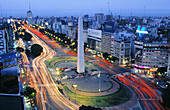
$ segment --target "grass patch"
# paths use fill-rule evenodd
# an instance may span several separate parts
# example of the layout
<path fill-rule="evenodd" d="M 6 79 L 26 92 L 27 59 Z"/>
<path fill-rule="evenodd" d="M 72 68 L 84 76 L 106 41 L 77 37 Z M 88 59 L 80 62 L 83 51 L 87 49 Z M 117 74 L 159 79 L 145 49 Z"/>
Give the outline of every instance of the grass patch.
<path fill-rule="evenodd" d="M 48 60 L 45 62 L 47 66 L 47 67 L 51 67 L 51 63 L 58 60 L 65 59 L 70 59 L 77 60 L 77 57 L 56 57 L 58 58 L 53 58 Z"/>
<path fill-rule="evenodd" d="M 72 62 L 76 62 L 78 61 L 74 59 L 72 60 L 68 60 L 69 61 L 65 62 L 67 60 L 62 61 L 57 61 L 59 62 L 54 63 L 54 66 L 58 66 L 56 65 L 62 63 L 62 62 L 67 63 L 71 61 Z"/>
<path fill-rule="evenodd" d="M 64 85 L 65 86 L 63 86 L 68 95 L 74 100 L 76 99 L 77 102 L 87 105 L 95 106 L 99 106 L 100 108 L 100 106 L 104 107 L 109 106 L 113 106 L 121 104 L 129 100 L 131 96 L 130 94 L 130 90 L 128 89 L 124 86 L 118 82 L 120 86 L 120 89 L 116 92 L 112 94 L 103 96 L 87 96 L 76 94 L 68 89 L 68 87 Z"/>

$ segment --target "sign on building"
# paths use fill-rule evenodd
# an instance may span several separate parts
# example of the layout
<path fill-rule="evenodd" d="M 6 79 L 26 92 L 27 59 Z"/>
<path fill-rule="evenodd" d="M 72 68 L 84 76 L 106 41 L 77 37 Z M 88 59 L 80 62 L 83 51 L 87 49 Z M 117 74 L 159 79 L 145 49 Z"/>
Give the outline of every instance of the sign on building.
<path fill-rule="evenodd" d="M 88 28 L 88 35 L 91 36 L 99 38 L 101 38 L 102 35 L 102 31 L 101 30 L 91 29 Z"/>
<path fill-rule="evenodd" d="M 113 33 L 114 31 L 114 23 L 112 22 L 105 22 L 104 25 L 104 31 L 107 32 Z"/>

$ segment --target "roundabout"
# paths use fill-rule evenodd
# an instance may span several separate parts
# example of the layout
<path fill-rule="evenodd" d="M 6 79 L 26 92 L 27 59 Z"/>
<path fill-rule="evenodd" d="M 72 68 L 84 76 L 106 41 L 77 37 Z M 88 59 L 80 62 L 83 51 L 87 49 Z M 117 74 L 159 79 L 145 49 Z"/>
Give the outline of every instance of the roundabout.
<path fill-rule="evenodd" d="M 75 70 L 76 64 L 76 57 L 61 57 L 59 58 L 54 58 L 46 61 L 46 65 L 48 66 L 50 72 L 53 77 L 54 80 L 58 80 L 59 78 L 60 82 L 57 86 L 62 89 L 63 93 L 68 99 L 84 105 L 87 105 L 101 107 L 110 107 L 119 105 L 124 103 L 131 99 L 132 95 L 130 90 L 125 86 L 120 83 L 113 78 L 112 75 L 107 74 L 104 70 L 97 67 L 92 63 L 86 63 L 86 61 L 85 60 L 86 73 L 82 74 L 78 74 Z M 67 71 L 63 70 L 58 70 L 60 71 L 60 75 L 56 75 L 56 68 L 63 68 L 64 65 L 68 70 L 68 68 L 71 70 Z M 67 77 L 67 78 L 64 77 L 68 76 Z"/>

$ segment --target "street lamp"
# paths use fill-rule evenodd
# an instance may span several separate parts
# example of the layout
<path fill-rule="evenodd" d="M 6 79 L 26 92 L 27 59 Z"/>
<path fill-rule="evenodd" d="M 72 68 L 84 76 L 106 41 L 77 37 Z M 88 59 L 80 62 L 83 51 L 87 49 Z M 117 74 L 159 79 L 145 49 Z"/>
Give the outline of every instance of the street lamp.
<path fill-rule="evenodd" d="M 101 76 L 100 72 L 100 70 L 98 75 L 97 75 L 99 79 L 99 93 L 101 90 L 101 81 L 100 74 Z"/>
<path fill-rule="evenodd" d="M 56 68 L 56 74 L 59 75 L 60 74 L 59 69 L 60 68 Z"/>
<path fill-rule="evenodd" d="M 61 73 L 58 71 L 55 73 L 58 75 Z"/>

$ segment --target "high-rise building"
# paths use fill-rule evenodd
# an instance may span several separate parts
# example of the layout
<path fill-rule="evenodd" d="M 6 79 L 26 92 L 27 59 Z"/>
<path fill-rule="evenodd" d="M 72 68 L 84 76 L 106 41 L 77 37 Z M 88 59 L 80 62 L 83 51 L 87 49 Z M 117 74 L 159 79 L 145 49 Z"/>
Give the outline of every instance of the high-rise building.
<path fill-rule="evenodd" d="M 101 46 L 101 51 L 104 52 L 108 52 L 106 53 L 111 54 L 111 39 L 113 35 L 113 33 L 108 33 L 104 32 L 102 33 Z"/>
<path fill-rule="evenodd" d="M 105 22 L 104 24 L 104 28 L 102 34 L 101 49 L 102 52 L 108 52 L 106 53 L 111 54 L 111 40 L 113 35 L 114 37 L 114 23 L 112 22 Z"/>
<path fill-rule="evenodd" d="M 33 16 L 31 10 L 30 3 L 29 5 L 29 11 L 27 12 L 27 16 L 28 26 L 30 26 L 30 24 L 34 24 L 33 21 Z"/>
<path fill-rule="evenodd" d="M 141 30 L 139 29 L 136 31 L 140 33 L 139 34 L 136 38 L 135 41 L 135 63 L 134 65 L 139 72 L 144 72 L 151 73 L 157 70 L 158 68 L 165 67 L 168 65 L 168 56 L 169 42 L 167 36 L 159 36 L 157 37 L 145 35 L 148 33 L 147 30 L 143 30 L 143 28 L 141 28 Z"/>
<path fill-rule="evenodd" d="M 102 24 L 100 23 L 104 22 L 104 14 L 102 13 L 96 13 L 95 16 L 95 20 L 98 24 Z"/>
<path fill-rule="evenodd" d="M 3 54 L 13 51 L 14 47 L 14 41 L 13 30 L 11 26 L 5 22 L 0 22 L 0 54 Z"/>
<path fill-rule="evenodd" d="M 6 52 L 6 43 L 4 42 L 6 42 L 4 33 L 5 33 L 3 29 L 4 28 L 0 28 L 0 55 L 3 54 L 7 53 Z M 2 22 L 0 25 L 1 26 L 2 26 Z"/>
<path fill-rule="evenodd" d="M 125 64 L 130 62 L 131 58 L 131 45 L 130 38 L 129 38 L 126 36 L 122 35 L 117 38 L 113 38 L 112 36 L 112 42 L 113 42 L 111 50 L 111 55 L 117 58 L 120 65 L 121 64 Z"/>

